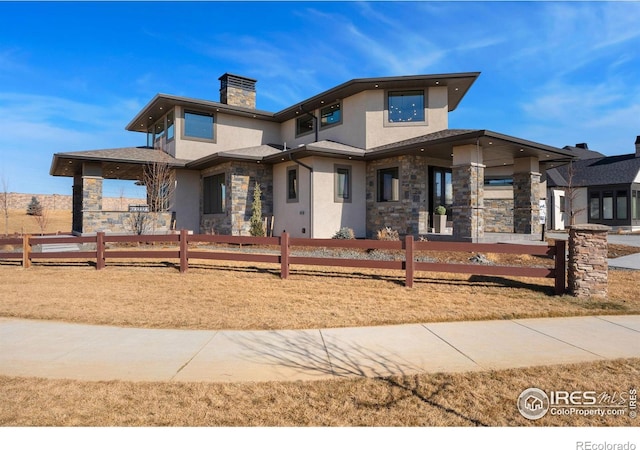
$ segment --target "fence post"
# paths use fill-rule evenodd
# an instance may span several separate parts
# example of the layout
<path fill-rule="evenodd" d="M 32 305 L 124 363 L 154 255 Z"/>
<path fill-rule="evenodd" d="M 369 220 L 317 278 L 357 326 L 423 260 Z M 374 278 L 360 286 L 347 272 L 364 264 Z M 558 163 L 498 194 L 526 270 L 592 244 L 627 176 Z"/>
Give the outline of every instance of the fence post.
<path fill-rule="evenodd" d="M 179 241 L 180 247 L 179 245 L 180 267 L 180 273 L 185 273 L 188 268 L 188 231 L 185 229 L 180 229 Z"/>
<path fill-rule="evenodd" d="M 104 240 L 105 234 L 104 232 L 96 232 L 96 270 L 102 270 L 105 266 L 105 244 Z"/>
<path fill-rule="evenodd" d="M 406 277 L 405 286 L 410 288 L 413 287 L 414 271 L 414 239 L 412 235 L 407 235 L 404 240 L 405 254 L 405 265 Z"/>
<path fill-rule="evenodd" d="M 289 235 L 285 230 L 281 236 L 280 240 L 281 246 L 281 279 L 286 279 L 289 275 Z"/>
<path fill-rule="evenodd" d="M 555 295 L 563 295 L 566 291 L 566 241 L 562 240 L 555 240 Z"/>
<path fill-rule="evenodd" d="M 31 251 L 31 242 L 30 244 L 31 235 L 27 234 L 23 235 L 23 262 L 22 264 L 23 268 L 30 268 L 31 266 L 31 261 L 30 257 Z"/>
<path fill-rule="evenodd" d="M 579 224 L 570 226 L 569 237 L 568 280 L 568 290 L 569 294 L 580 298 L 607 297 L 608 293 L 608 233 L 610 227 L 594 224 Z"/>

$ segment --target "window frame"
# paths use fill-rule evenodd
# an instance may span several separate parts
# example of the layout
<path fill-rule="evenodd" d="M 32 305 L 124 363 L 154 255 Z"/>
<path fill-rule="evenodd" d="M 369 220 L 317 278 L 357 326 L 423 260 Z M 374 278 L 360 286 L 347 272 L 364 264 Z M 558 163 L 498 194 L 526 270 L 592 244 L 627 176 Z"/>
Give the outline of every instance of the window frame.
<path fill-rule="evenodd" d="M 182 112 L 182 118 L 183 124 L 181 132 L 181 138 L 185 140 L 189 140 L 202 142 L 215 143 L 217 135 L 216 124 L 217 124 L 216 117 L 214 113 L 195 110 L 193 109 L 184 109 Z M 187 134 L 187 115 L 189 114 L 197 116 L 210 117 L 211 119 L 211 138 L 205 137 L 200 137 Z"/>
<path fill-rule="evenodd" d="M 295 136 L 300 137 L 308 135 L 315 132 L 315 123 L 316 121 L 314 117 L 308 114 L 301 115 L 303 116 L 296 117 L 295 126 Z M 307 121 L 307 120 L 311 122 L 311 126 L 309 130 L 305 130 L 300 133 L 300 124 L 303 120 Z"/>
<path fill-rule="evenodd" d="M 390 166 L 377 169 L 376 174 L 376 201 L 379 203 L 394 203 L 400 201 L 400 166 Z M 397 187 L 396 194 L 394 197 L 393 187 L 393 183 L 391 186 L 391 199 L 384 199 L 384 174 L 388 172 L 392 172 L 392 177 L 394 171 L 396 175 L 396 178 L 392 178 L 392 184 L 394 179 L 398 180 L 397 181 Z"/>
<path fill-rule="evenodd" d="M 333 127 L 342 124 L 343 117 L 342 110 L 342 105 L 341 101 L 337 101 L 320 108 L 319 113 L 319 126 L 321 130 Z M 333 111 L 333 114 L 338 110 L 340 115 L 339 120 L 329 123 L 323 123 L 323 111 L 329 109 L 337 105 L 339 107 Z"/>
<path fill-rule="evenodd" d="M 416 126 L 423 126 L 428 124 L 428 89 L 397 89 L 395 90 L 386 90 L 385 95 L 384 125 L 389 127 Z M 414 120 L 392 121 L 390 109 L 391 102 L 390 100 L 393 94 L 400 94 L 403 93 L 421 93 L 422 99 L 422 114 L 423 116 L 421 120 Z"/>
<path fill-rule="evenodd" d="M 226 210 L 226 189 L 227 187 L 226 172 L 222 172 L 204 176 L 202 179 L 203 191 L 203 195 L 202 199 L 203 205 L 203 215 L 225 214 Z M 215 195 L 216 193 L 215 185 L 222 186 L 222 189 Z M 207 180 L 211 180 L 210 186 L 208 186 Z M 215 181 L 222 179 L 222 183 Z M 219 198 L 219 202 L 214 200 Z"/>
<path fill-rule="evenodd" d="M 352 192 L 353 186 L 352 179 L 352 166 L 348 165 L 334 164 L 334 203 L 352 203 Z M 340 187 L 340 171 L 344 171 L 346 175 L 347 183 L 346 195 L 339 195 Z"/>
<path fill-rule="evenodd" d="M 299 166 L 295 165 L 296 166 L 288 166 L 286 169 L 286 195 L 287 203 L 298 203 L 300 195 L 299 189 L 300 185 L 299 180 Z M 295 174 L 293 180 L 295 183 L 294 190 L 295 192 L 295 196 L 291 196 L 292 191 L 291 180 L 292 182 L 291 174 Z"/>

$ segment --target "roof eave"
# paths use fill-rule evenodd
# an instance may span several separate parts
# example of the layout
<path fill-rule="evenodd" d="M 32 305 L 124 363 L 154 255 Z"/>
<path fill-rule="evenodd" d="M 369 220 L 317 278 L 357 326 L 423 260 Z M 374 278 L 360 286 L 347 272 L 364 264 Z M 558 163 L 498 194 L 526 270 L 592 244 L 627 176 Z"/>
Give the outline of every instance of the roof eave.
<path fill-rule="evenodd" d="M 328 104 L 367 90 L 386 89 L 403 84 L 409 85 L 442 86 L 450 86 L 455 89 L 456 95 L 449 94 L 449 100 L 455 100 L 449 103 L 449 111 L 453 111 L 479 76 L 481 72 L 469 72 L 463 73 L 399 76 L 395 77 L 361 78 L 351 80 L 293 105 L 275 114 L 276 118 L 280 121 L 289 120 L 294 117 L 301 107 L 305 109 L 315 109 L 324 104 Z M 453 86 L 453 80 L 467 80 L 460 86 Z"/>

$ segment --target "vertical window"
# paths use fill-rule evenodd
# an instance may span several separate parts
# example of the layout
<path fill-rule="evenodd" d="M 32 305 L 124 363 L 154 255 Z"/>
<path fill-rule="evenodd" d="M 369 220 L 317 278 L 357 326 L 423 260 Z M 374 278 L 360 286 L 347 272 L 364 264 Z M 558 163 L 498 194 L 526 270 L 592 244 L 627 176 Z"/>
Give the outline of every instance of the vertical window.
<path fill-rule="evenodd" d="M 559 209 L 561 213 L 565 213 L 566 211 L 566 199 L 564 195 L 560 195 L 558 198 L 559 205 Z"/>
<path fill-rule="evenodd" d="M 287 168 L 287 202 L 298 202 L 298 167 L 296 166 Z"/>
<path fill-rule="evenodd" d="M 377 193 L 378 191 L 377 198 L 378 202 L 386 202 L 399 201 L 399 170 L 397 166 L 393 168 L 389 168 L 378 170 L 377 176 L 378 188 Z"/>
<path fill-rule="evenodd" d="M 185 112 L 184 117 L 184 136 L 193 138 L 209 140 L 213 140 L 214 136 L 214 119 L 212 115 L 192 112 Z"/>
<path fill-rule="evenodd" d="M 613 192 L 609 191 L 605 191 L 603 194 L 602 203 L 602 218 L 605 220 L 612 220 L 614 217 L 613 196 Z"/>
<path fill-rule="evenodd" d="M 341 122 L 341 103 L 335 103 L 325 107 L 320 110 L 320 129 L 331 125 L 337 124 Z"/>
<path fill-rule="evenodd" d="M 616 198 L 616 218 L 620 220 L 628 220 L 627 195 L 627 191 L 617 191 Z"/>
<path fill-rule="evenodd" d="M 589 218 L 595 220 L 600 219 L 600 194 L 597 192 L 593 192 L 590 194 L 589 207 Z"/>
<path fill-rule="evenodd" d="M 310 116 L 306 115 L 302 117 L 299 117 L 296 121 L 296 136 L 304 135 L 309 133 L 314 130 L 314 119 Z"/>
<path fill-rule="evenodd" d="M 351 167 L 347 166 L 335 166 L 334 202 L 351 202 Z"/>
<path fill-rule="evenodd" d="M 632 200 L 632 216 L 634 220 L 640 220 L 640 191 L 633 191 Z"/>
<path fill-rule="evenodd" d="M 204 177 L 203 182 L 203 213 L 207 214 L 225 213 L 226 196 L 225 173 L 215 175 Z"/>
<path fill-rule="evenodd" d="M 153 130 L 153 142 L 154 146 L 160 146 L 161 148 L 162 144 L 161 141 L 165 134 L 164 117 L 162 119 L 155 124 L 154 123 Z"/>
<path fill-rule="evenodd" d="M 166 131 L 167 141 L 172 140 L 174 137 L 174 111 L 170 111 L 167 115 L 167 120 Z"/>
<path fill-rule="evenodd" d="M 425 122 L 424 99 L 424 91 L 397 91 L 388 93 L 388 122 L 392 123 L 413 122 Z"/>

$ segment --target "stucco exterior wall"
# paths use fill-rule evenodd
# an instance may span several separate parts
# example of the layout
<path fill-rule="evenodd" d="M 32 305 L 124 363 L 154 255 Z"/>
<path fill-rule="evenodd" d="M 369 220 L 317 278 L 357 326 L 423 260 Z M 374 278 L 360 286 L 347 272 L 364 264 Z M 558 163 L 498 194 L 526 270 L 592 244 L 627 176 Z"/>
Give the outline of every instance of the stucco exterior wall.
<path fill-rule="evenodd" d="M 183 137 L 184 123 L 184 108 L 176 107 L 175 133 L 176 137 L 175 150 L 175 157 L 181 159 L 194 160 L 222 151 L 257 146 L 263 144 L 280 143 L 280 124 L 262 120 L 229 115 L 222 113 L 216 113 L 214 118 L 215 126 L 214 138 L 216 142 L 208 142 L 195 140 Z"/>
<path fill-rule="evenodd" d="M 342 124 L 333 126 L 318 131 L 318 140 L 332 140 L 356 147 L 367 149 L 442 130 L 448 128 L 448 110 L 447 87 L 433 87 L 426 90 L 425 102 L 427 106 L 426 121 L 420 123 L 388 124 L 385 113 L 385 106 L 387 92 L 383 90 L 370 90 L 359 93 L 342 100 Z M 281 127 L 282 139 L 290 148 L 303 144 L 307 144 L 315 141 L 315 133 L 309 133 L 299 137 L 295 137 L 296 118 L 283 123 Z M 313 114 L 319 118 L 319 110 L 313 110 Z"/>
<path fill-rule="evenodd" d="M 171 203 L 171 210 L 175 212 L 176 224 L 176 229 L 184 229 L 191 230 L 198 234 L 200 227 L 200 188 L 201 180 L 199 171 L 180 170 L 176 170 L 176 186 L 174 194 L 174 198 Z"/>
<path fill-rule="evenodd" d="M 352 228 L 356 237 L 366 237 L 366 193 L 365 189 L 366 167 L 364 162 L 340 159 L 318 158 L 312 158 L 313 172 L 313 200 L 314 208 L 312 232 L 314 238 L 331 238 L 342 227 Z M 335 177 L 336 165 L 342 167 L 349 167 L 351 171 L 351 200 L 338 203 L 335 198 Z"/>
<path fill-rule="evenodd" d="M 292 161 L 288 161 L 273 166 L 273 200 L 274 222 L 274 235 L 280 235 L 283 231 L 287 231 L 293 237 L 303 237 L 307 238 L 312 237 L 310 232 L 311 224 L 311 216 L 310 201 L 311 187 L 310 183 L 311 177 L 310 171 L 306 168 Z M 287 201 L 287 168 L 298 167 L 298 201 Z M 305 158 L 300 161 L 308 166 L 312 164 L 312 158 Z"/>

